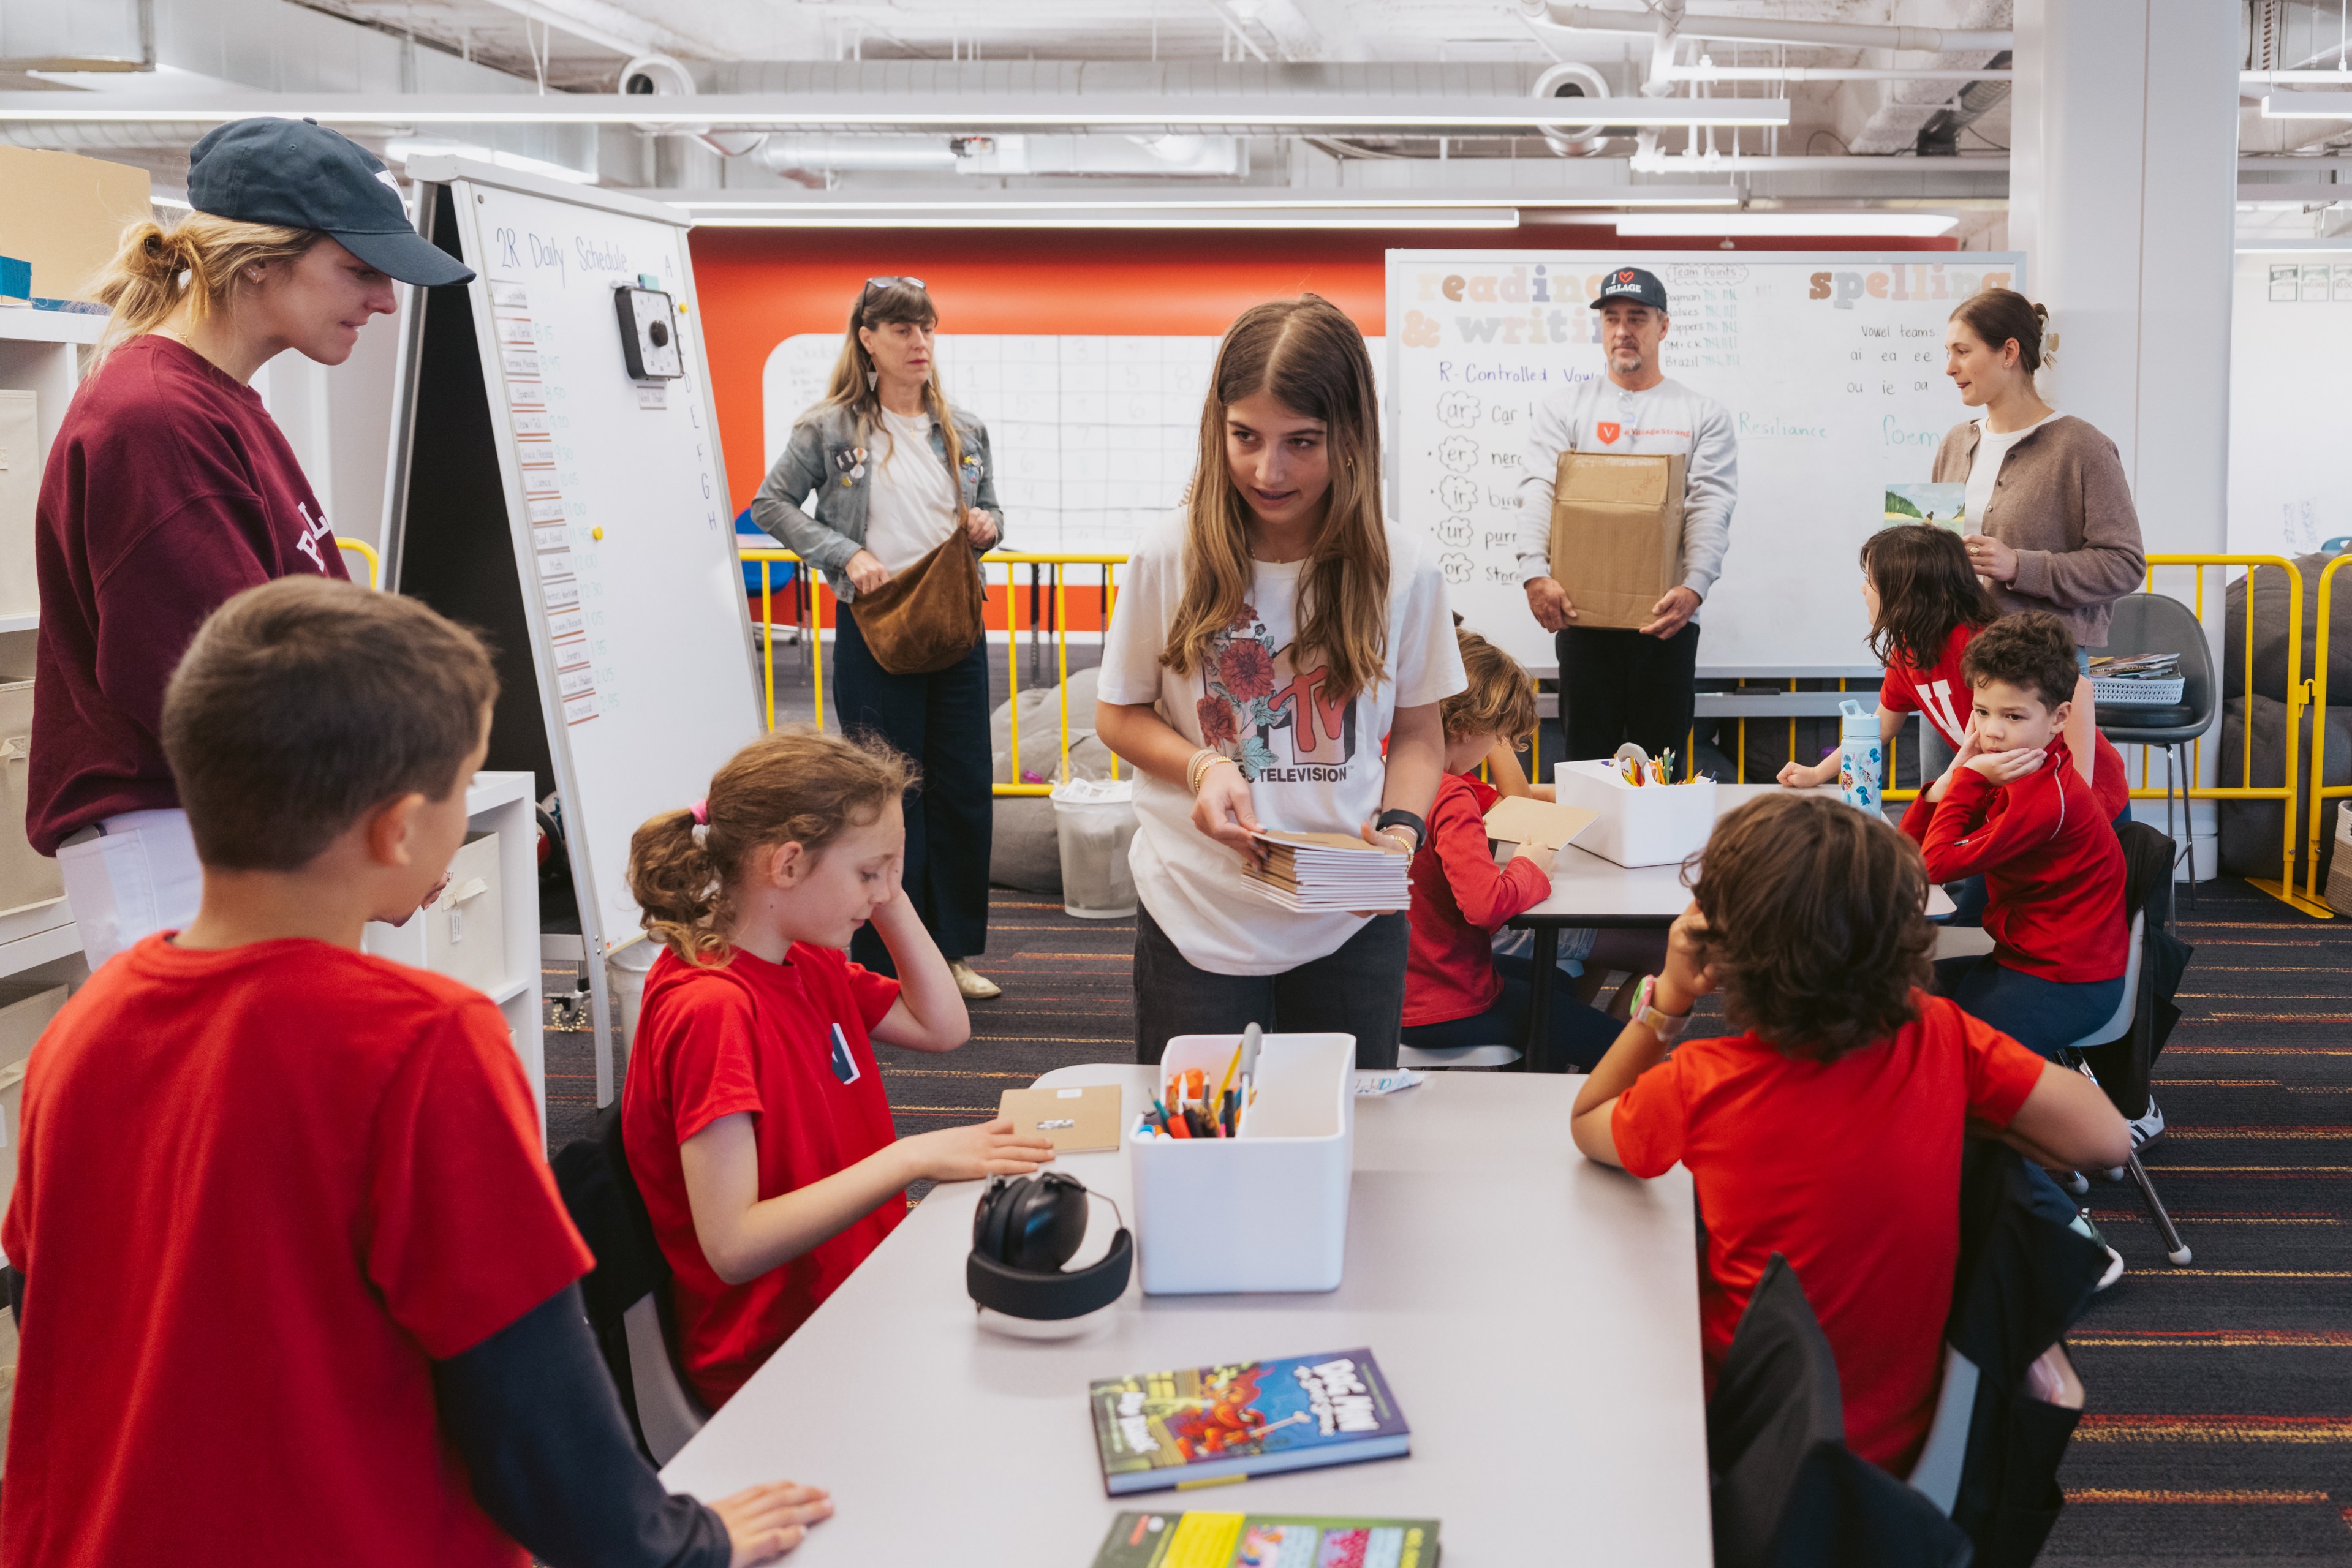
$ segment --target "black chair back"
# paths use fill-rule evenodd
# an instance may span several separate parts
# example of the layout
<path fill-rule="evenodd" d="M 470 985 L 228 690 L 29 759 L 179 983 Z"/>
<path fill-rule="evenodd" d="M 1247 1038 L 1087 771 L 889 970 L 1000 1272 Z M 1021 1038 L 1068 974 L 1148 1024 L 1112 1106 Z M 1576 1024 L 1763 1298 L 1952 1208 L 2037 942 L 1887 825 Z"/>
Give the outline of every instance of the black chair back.
<path fill-rule="evenodd" d="M 583 1299 L 591 1325 L 634 1428 L 639 1427 L 625 1319 L 628 1307 L 666 1284 L 671 1273 L 625 1159 L 621 1133 L 621 1103 L 618 1096 L 598 1113 L 595 1134 L 566 1145 L 551 1162 L 560 1194 L 575 1226 L 595 1258 L 595 1268 L 582 1282 Z"/>
<path fill-rule="evenodd" d="M 2178 653 L 2184 684 L 2179 703 L 2159 708 L 2112 707 L 2100 710 L 2100 727 L 2116 744 L 2170 744 L 2204 735 L 2218 716 L 2218 690 L 2205 631 L 2189 607 L 2167 595 L 2142 592 L 2126 595 L 2115 601 L 2105 654 L 2121 657 L 2157 652 Z"/>

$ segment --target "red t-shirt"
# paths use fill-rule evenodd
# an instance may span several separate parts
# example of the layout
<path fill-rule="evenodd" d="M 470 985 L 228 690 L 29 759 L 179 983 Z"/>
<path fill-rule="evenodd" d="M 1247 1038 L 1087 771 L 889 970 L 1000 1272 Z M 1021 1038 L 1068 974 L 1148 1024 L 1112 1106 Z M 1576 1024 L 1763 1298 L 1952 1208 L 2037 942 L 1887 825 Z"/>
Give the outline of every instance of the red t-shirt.
<path fill-rule="evenodd" d="M 2040 1078 L 2044 1059 L 1943 999 L 1914 993 L 1920 1018 L 1888 1039 L 1826 1064 L 1790 1057 L 1753 1035 L 1685 1041 L 1616 1100 L 1611 1130 L 1628 1172 L 1653 1178 L 1680 1162 L 1691 1172 L 1706 1228 L 1707 1266 L 1700 1287 L 1704 1350 L 1709 1390 L 1749 1298 L 1775 1251 L 1793 1267 L 1833 1352 L 1840 1375 L 1849 1446 L 1898 1476 L 1907 1475 L 1931 1423 L 1958 1254 L 1961 1144 L 1968 1117 L 2007 1127 Z"/>
<path fill-rule="evenodd" d="M 1924 789 L 1906 810 L 1901 828 L 1921 844 L 1929 875 L 1940 883 L 1982 874 L 1988 886 L 1982 929 L 1995 941 L 1995 958 L 2005 967 L 2060 983 L 2098 982 L 2123 976 L 2128 965 L 2128 923 L 2124 915 L 2125 861 L 2112 819 L 2092 787 L 2084 785 L 2063 742 L 2053 739 L 2042 769 L 2007 785 L 1993 786 L 1974 768 L 1959 768 L 1942 803 L 1930 802 Z"/>
<path fill-rule="evenodd" d="M 1892 712 L 1920 712 L 1925 722 L 1932 723 L 1956 751 L 1963 743 L 1973 704 L 1973 692 L 1960 673 L 1961 656 L 1979 629 L 1963 625 L 1954 628 L 1935 664 L 1923 672 L 1898 658 L 1885 666 L 1878 706 Z M 2121 816 L 2129 804 L 2128 783 L 2123 758 L 2104 735 L 2094 730 L 2094 797 L 2109 822 Z"/>
<path fill-rule="evenodd" d="M 106 967 L 67 1005 L 33 1051 L 23 1104 L 17 1179 L 0 1241 L 28 1278 L 6 1481 L 0 1492 L 0 1555 L 14 1568 L 130 1564 L 430 1563 L 520 1568 L 529 1557 L 484 1514 L 439 1427 L 429 1364 L 469 1349 L 557 1293 L 593 1265 L 553 1186 L 529 1090 L 500 1014 L 478 992 L 451 980 L 309 939 L 275 940 L 222 951 L 182 951 L 154 935 Z"/>
<path fill-rule="evenodd" d="M 289 444 L 257 394 L 179 342 L 152 333 L 124 342 L 74 396 L 43 468 L 34 549 L 41 609 L 29 768 L 27 827 L 36 850 L 52 855 L 63 837 L 109 815 L 180 803 L 159 739 L 164 687 L 200 624 L 221 603 L 247 588 L 298 572 L 348 578 L 324 513 Z"/>
<path fill-rule="evenodd" d="M 1492 959 L 1491 932 L 1550 894 L 1550 881 L 1528 861 L 1515 859 L 1503 867 L 1496 867 L 1483 821 L 1500 792 L 1475 778 L 1444 774 L 1427 820 L 1430 841 L 1415 853 L 1411 870 L 1410 942 L 1402 1023 L 1408 1027 L 1475 1017 L 1494 1004 L 1503 987 Z"/>
<path fill-rule="evenodd" d="M 628 1161 L 669 1264 L 684 1364 L 696 1388 L 713 1409 L 726 1402 L 905 1218 L 904 1197 L 895 1193 L 849 1228 L 754 1281 L 730 1286 L 711 1269 L 697 1239 L 678 1146 L 721 1117 L 740 1113 L 754 1115 L 761 1201 L 790 1192 L 854 1166 L 894 1142 L 896 1129 L 867 1035 L 898 998 L 899 983 L 851 962 L 839 951 L 796 943 L 780 966 L 738 949 L 724 966 L 703 968 L 664 952 L 649 972 L 624 1096 L 623 1132 Z M 853 1076 L 845 1084 L 836 1073 L 832 1030 L 837 1023 L 846 1043 Z"/>

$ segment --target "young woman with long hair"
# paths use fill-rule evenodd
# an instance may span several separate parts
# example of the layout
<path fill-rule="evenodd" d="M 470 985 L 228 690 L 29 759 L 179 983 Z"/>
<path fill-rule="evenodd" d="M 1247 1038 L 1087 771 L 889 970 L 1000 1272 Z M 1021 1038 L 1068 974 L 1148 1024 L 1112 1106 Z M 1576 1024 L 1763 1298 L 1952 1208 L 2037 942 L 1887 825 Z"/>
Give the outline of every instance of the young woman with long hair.
<path fill-rule="evenodd" d="M 1138 827 L 1130 855 L 1139 897 L 1135 968 L 1138 1060 L 1156 1063 L 1171 1036 L 1244 1029 L 1353 1033 L 1360 1064 L 1388 1066 L 1396 1061 L 1409 940 L 1406 914 L 1290 913 L 1244 884 L 1259 828 L 1351 833 L 1418 851 L 1444 765 L 1439 702 L 1465 685 L 1441 573 L 1420 542 L 1382 517 L 1376 390 L 1362 334 L 1340 310 L 1313 295 L 1255 307 L 1233 324 L 1219 350 L 1202 416 L 1199 461 L 1184 507 L 1138 543 L 1107 636 L 1097 712 L 1097 734 L 1138 769 Z"/>
<path fill-rule="evenodd" d="M 1003 533 L 985 425 L 945 399 L 936 366 L 938 311 L 920 278 L 879 276 L 866 280 L 856 298 L 825 399 L 802 415 L 750 507 L 754 522 L 822 572 L 840 602 L 834 658 L 835 707 L 845 727 L 878 734 L 919 766 L 920 784 L 907 804 L 904 886 L 968 998 L 994 998 L 1000 990 L 967 962 L 985 948 L 992 813 L 989 690 L 984 634 L 943 669 L 896 674 L 878 660 L 859 623 L 856 602 L 927 563 L 952 539 L 977 553 L 1001 542 Z M 864 929 L 851 948 L 860 964 L 890 974 L 890 955 L 870 929 Z"/>
<path fill-rule="evenodd" d="M 151 932 L 184 924 L 196 911 L 200 880 L 193 843 L 159 737 L 164 687 L 201 622 L 238 591 L 286 575 L 348 576 L 325 513 L 288 443 L 249 382 L 267 362 L 290 348 L 324 365 L 342 364 L 369 318 L 394 310 L 394 280 L 432 286 L 469 280 L 472 272 L 415 233 L 381 162 L 348 139 L 309 121 L 258 118 L 226 124 L 191 150 L 190 213 L 168 229 L 148 221 L 131 225 L 97 292 L 112 312 L 98 366 L 78 389 L 47 457 L 37 508 L 36 559 L 41 605 L 26 822 L 32 844 L 57 858 L 91 966 Z"/>

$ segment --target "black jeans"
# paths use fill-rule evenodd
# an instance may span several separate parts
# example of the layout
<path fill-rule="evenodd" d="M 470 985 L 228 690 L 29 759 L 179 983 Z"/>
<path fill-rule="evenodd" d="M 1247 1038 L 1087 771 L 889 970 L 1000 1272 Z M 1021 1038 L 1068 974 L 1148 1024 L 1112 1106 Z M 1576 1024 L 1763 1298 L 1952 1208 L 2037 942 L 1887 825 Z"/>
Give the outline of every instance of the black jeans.
<path fill-rule="evenodd" d="M 881 668 L 860 634 L 852 606 L 839 617 L 835 645 L 835 705 L 844 731 L 876 734 L 917 764 L 921 776 L 904 801 L 906 837 L 902 885 L 945 957 L 953 962 L 985 950 L 992 818 L 990 705 L 985 638 L 950 669 L 928 674 L 896 675 Z M 896 975 L 886 948 L 870 925 L 860 926 L 849 949 L 855 961 L 886 975 Z"/>
<path fill-rule="evenodd" d="M 1577 761 L 1610 758 L 1627 740 L 1639 745 L 1654 758 L 1671 747 L 1681 759 L 1687 757 L 1695 706 L 1695 665 L 1700 627 L 1693 622 L 1664 640 L 1632 630 L 1570 627 L 1555 634 L 1567 758 Z"/>
<path fill-rule="evenodd" d="M 1278 974 L 1233 977 L 1198 968 L 1183 956 L 1145 908 L 1138 911 L 1134 969 L 1138 1061 L 1158 1065 L 1170 1039 L 1185 1034 L 1238 1034 L 1253 1021 L 1270 1032 L 1336 1032 L 1354 1035 L 1359 1067 L 1392 1069 L 1396 1064 L 1409 942 L 1409 922 L 1403 911 L 1377 915 L 1336 951 Z M 1235 898 L 1252 896 L 1237 889 Z"/>
<path fill-rule="evenodd" d="M 1493 961 L 1503 980 L 1503 990 L 1488 1010 L 1467 1018 L 1404 1028 L 1401 1035 L 1403 1043 L 1424 1049 L 1499 1044 L 1528 1050 L 1528 1015 L 1531 994 L 1532 960 L 1505 954 Z M 1624 1028 L 1606 1013 L 1582 1001 L 1570 988 L 1555 980 L 1548 1018 L 1551 1059 L 1580 1071 L 1591 1071 Z"/>

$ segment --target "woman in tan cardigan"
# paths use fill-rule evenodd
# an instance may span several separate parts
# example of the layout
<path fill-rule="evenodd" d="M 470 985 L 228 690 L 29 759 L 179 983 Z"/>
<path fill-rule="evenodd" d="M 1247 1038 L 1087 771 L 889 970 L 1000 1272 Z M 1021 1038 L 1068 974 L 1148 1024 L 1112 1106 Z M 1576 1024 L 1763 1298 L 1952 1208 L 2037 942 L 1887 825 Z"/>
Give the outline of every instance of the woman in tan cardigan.
<path fill-rule="evenodd" d="M 2146 566 L 2139 524 L 2116 445 L 2089 423 L 2054 411 L 2039 396 L 2032 379 L 2042 361 L 2044 310 L 2011 290 L 1990 288 L 1964 300 L 1951 314 L 1947 331 L 1948 370 L 1967 405 L 1984 413 L 1953 427 L 1938 445 L 1933 480 L 1965 483 L 1969 557 L 2003 611 L 2048 610 L 2064 622 L 2080 648 L 2105 647 L 2114 601 L 2140 588 Z"/>

